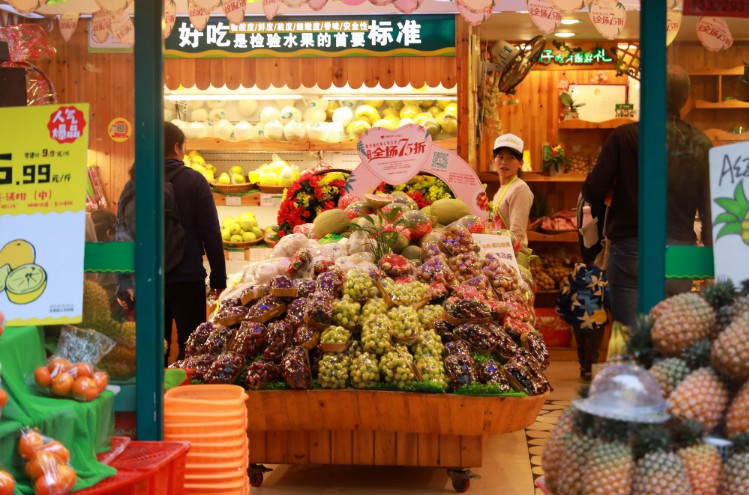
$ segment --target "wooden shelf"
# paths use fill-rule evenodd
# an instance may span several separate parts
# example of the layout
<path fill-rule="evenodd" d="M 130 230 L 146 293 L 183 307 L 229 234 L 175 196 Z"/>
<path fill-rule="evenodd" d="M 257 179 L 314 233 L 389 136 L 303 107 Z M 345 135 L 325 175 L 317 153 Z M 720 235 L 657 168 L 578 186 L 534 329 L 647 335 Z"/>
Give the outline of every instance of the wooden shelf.
<path fill-rule="evenodd" d="M 713 102 L 697 99 L 695 103 L 694 107 L 698 109 L 749 109 L 749 102 L 745 102 L 740 100 L 729 100 L 717 102 Z"/>
<path fill-rule="evenodd" d="M 580 183 L 584 182 L 587 176 L 586 174 L 576 173 L 570 173 L 553 176 L 546 175 L 539 172 L 523 172 L 521 178 L 528 183 Z M 491 183 L 492 182 L 498 182 L 498 177 L 496 173 L 490 172 L 478 172 L 479 179 L 483 182 Z"/>
<path fill-rule="evenodd" d="M 339 142 L 329 142 L 305 139 L 294 141 L 282 141 L 263 138 L 239 141 L 228 141 L 217 138 L 201 138 L 186 141 L 186 149 L 191 150 L 239 150 L 265 152 L 270 151 L 356 151 L 358 139 L 350 139 Z M 451 150 L 457 149 L 457 137 L 452 137 L 445 139 L 435 139 L 433 143 Z"/>
<path fill-rule="evenodd" d="M 719 129 L 709 129 L 703 132 L 713 141 L 725 141 L 734 142 L 749 141 L 749 131 L 739 134 L 733 133 Z"/>
<path fill-rule="evenodd" d="M 702 70 L 696 71 L 690 71 L 689 74 L 691 76 L 728 76 L 735 75 L 739 76 L 744 74 L 744 66 L 736 66 L 736 67 L 727 69 L 715 68 L 711 68 L 709 67 Z"/>
<path fill-rule="evenodd" d="M 578 232 L 567 232 L 556 234 L 545 234 L 538 232 L 532 231 L 528 231 L 527 234 L 529 242 L 561 242 L 578 243 Z"/>
<path fill-rule="evenodd" d="M 618 118 L 601 122 L 591 122 L 580 120 L 567 120 L 558 123 L 558 130 L 579 130 L 602 129 L 612 129 L 624 124 L 633 123 L 638 122 L 634 120 L 626 118 Z"/>

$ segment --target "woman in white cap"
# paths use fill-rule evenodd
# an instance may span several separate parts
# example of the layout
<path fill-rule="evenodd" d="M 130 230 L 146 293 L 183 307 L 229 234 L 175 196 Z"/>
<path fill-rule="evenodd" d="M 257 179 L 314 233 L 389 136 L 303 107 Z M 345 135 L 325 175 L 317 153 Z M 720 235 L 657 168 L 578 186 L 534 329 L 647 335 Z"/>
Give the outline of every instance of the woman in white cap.
<path fill-rule="evenodd" d="M 493 199 L 494 211 L 491 224 L 492 230 L 509 229 L 520 242 L 522 248 L 527 248 L 528 243 L 526 231 L 534 196 L 528 185 L 519 177 L 523 163 L 523 157 L 524 141 L 514 134 L 504 134 L 495 139 L 493 152 L 494 158 L 494 167 L 498 174 L 500 183 L 499 189 Z"/>

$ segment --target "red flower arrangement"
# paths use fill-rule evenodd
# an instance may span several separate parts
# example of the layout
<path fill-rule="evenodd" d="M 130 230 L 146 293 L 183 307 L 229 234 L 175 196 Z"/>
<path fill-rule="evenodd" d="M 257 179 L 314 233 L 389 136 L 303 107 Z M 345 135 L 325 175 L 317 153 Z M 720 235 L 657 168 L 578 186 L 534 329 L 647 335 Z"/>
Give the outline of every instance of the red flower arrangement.
<path fill-rule="evenodd" d="M 279 235 L 291 234 L 294 227 L 303 224 L 312 222 L 317 215 L 321 212 L 335 207 L 342 193 L 347 177 L 349 173 L 336 170 L 324 166 L 304 171 L 299 178 L 290 187 L 286 189 L 276 218 L 279 226 Z"/>

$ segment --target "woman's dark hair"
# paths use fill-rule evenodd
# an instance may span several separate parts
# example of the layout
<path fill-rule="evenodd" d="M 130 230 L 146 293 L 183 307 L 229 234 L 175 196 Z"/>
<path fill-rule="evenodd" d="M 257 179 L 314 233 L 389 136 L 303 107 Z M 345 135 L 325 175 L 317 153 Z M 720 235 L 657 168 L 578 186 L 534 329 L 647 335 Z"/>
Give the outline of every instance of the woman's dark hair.
<path fill-rule="evenodd" d="M 180 145 L 185 143 L 185 136 L 182 130 L 178 127 L 170 122 L 164 122 L 164 155 L 165 157 L 173 153 L 175 145 L 180 144 Z"/>
<path fill-rule="evenodd" d="M 98 242 L 103 242 L 111 240 L 114 236 L 116 220 L 116 215 L 107 209 L 98 209 L 91 212 L 91 218 L 94 223 Z"/>

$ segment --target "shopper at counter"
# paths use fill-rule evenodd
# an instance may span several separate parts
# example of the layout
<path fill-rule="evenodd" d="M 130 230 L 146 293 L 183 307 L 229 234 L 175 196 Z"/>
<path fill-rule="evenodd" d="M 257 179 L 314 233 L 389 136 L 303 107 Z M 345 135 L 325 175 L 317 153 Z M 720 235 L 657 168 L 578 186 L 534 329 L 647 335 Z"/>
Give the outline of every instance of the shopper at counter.
<path fill-rule="evenodd" d="M 206 254 L 210 267 L 209 285 L 214 298 L 226 287 L 226 268 L 218 215 L 210 187 L 203 176 L 186 166 L 182 160 L 185 153 L 185 134 L 172 123 L 164 122 L 164 145 L 165 155 L 164 174 L 171 179 L 178 220 L 184 231 L 184 253 L 178 263 L 169 271 L 170 260 L 165 260 L 164 325 L 164 334 L 167 342 L 166 357 L 170 352 L 172 321 L 176 322 L 179 348 L 177 359 L 183 359 L 185 341 L 198 325 L 206 320 L 206 272 L 203 262 L 203 254 Z M 118 206 L 118 235 L 135 239 L 134 201 L 127 199 L 134 197 L 135 171 L 133 166 L 130 171 L 130 179 L 123 189 Z M 132 277 L 121 279 L 119 292 L 125 306 L 134 304 Z"/>
<path fill-rule="evenodd" d="M 514 134 L 504 134 L 495 140 L 493 152 L 494 158 L 494 167 L 499 176 L 500 186 L 493 199 L 494 210 L 491 225 L 492 230 L 509 229 L 520 241 L 523 249 L 527 248 L 528 241 L 526 232 L 531 208 L 534 196 L 528 185 L 520 178 L 523 161 L 524 141 Z"/>
<path fill-rule="evenodd" d="M 613 189 L 613 195 L 607 222 L 607 236 L 611 243 L 607 269 L 613 318 L 625 325 L 635 325 L 637 315 L 638 285 L 638 194 L 639 138 L 638 123 L 621 125 L 614 129 L 604 144 L 595 167 L 584 183 L 582 193 L 586 201 L 600 204 Z M 670 64 L 667 68 L 667 118 L 666 129 L 668 161 L 667 220 L 667 245 L 695 244 L 697 239 L 694 229 L 694 220 L 696 211 L 702 223 L 703 241 L 707 246 L 712 244 L 712 222 L 710 214 L 709 163 L 708 152 L 712 142 L 707 136 L 681 119 L 679 113 L 689 97 L 690 81 L 686 70 Z M 691 280 L 668 280 L 665 287 L 668 296 L 691 290 Z"/>

